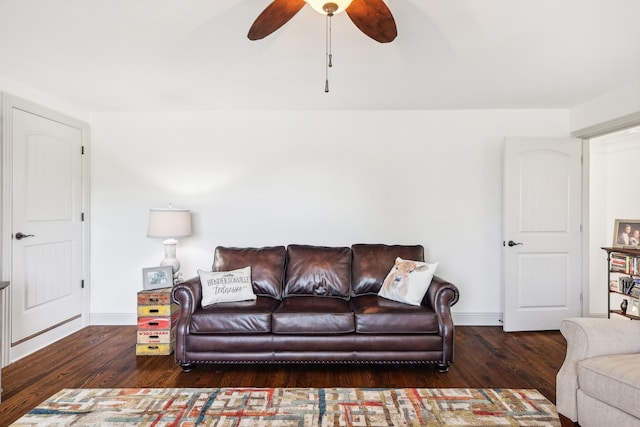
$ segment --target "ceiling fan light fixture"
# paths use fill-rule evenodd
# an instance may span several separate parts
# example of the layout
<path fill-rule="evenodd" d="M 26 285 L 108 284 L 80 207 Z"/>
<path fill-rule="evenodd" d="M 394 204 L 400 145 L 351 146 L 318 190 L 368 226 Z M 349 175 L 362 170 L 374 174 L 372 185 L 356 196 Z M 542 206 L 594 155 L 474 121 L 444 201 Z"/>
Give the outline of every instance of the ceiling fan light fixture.
<path fill-rule="evenodd" d="M 328 78 L 329 68 L 333 66 L 332 49 L 332 33 L 331 24 L 333 15 L 348 9 L 348 16 L 355 26 L 367 36 L 381 43 L 387 43 L 393 41 L 398 36 L 394 18 L 383 0 L 359 0 L 352 8 L 353 0 L 273 0 L 254 21 L 247 35 L 250 40 L 259 40 L 271 34 L 283 26 L 307 4 L 319 13 L 325 16 L 326 24 L 326 33 L 325 92 L 329 92 Z"/>
<path fill-rule="evenodd" d="M 335 0 L 331 1 L 323 0 L 305 0 L 307 4 L 311 5 L 313 9 L 320 13 L 324 15 L 331 13 L 332 14 L 336 14 L 342 12 L 351 4 L 352 0 Z"/>

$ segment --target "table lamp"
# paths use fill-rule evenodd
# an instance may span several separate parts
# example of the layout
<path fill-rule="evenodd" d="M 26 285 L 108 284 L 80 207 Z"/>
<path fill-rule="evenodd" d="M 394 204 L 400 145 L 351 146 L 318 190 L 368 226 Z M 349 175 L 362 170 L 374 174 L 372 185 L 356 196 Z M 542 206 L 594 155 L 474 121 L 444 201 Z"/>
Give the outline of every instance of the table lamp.
<path fill-rule="evenodd" d="M 178 242 L 175 238 L 190 236 L 192 232 L 190 211 L 187 209 L 174 209 L 170 204 L 169 208 L 164 208 L 150 209 L 147 237 L 167 238 L 163 241 L 164 247 L 164 259 L 161 261 L 160 266 L 171 266 L 175 278 L 180 268 L 180 263 L 176 256 L 176 246 Z"/>

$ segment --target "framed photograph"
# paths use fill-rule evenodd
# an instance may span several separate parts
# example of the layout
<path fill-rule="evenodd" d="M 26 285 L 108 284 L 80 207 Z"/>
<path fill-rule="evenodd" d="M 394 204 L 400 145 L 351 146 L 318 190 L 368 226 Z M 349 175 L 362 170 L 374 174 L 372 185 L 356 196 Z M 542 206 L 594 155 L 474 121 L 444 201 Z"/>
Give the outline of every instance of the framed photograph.
<path fill-rule="evenodd" d="M 627 310 L 627 314 L 635 316 L 640 317 L 640 301 L 636 299 L 633 299 L 629 305 Z"/>
<path fill-rule="evenodd" d="M 171 266 L 164 266 L 166 267 L 161 267 L 143 268 L 143 289 L 146 290 L 164 288 L 173 286 L 173 274 Z"/>
<path fill-rule="evenodd" d="M 640 249 L 640 220 L 636 220 L 616 219 L 614 227 L 613 247 L 624 248 Z"/>

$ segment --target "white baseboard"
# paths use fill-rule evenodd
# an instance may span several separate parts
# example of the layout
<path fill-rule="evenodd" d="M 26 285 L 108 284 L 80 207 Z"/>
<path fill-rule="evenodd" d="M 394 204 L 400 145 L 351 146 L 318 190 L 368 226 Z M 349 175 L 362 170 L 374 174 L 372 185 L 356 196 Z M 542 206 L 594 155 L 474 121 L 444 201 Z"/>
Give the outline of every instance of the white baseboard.
<path fill-rule="evenodd" d="M 452 313 L 454 325 L 459 326 L 502 326 L 502 313 Z"/>
<path fill-rule="evenodd" d="M 90 325 L 137 325 L 137 313 L 90 313 Z"/>
<path fill-rule="evenodd" d="M 502 326 L 502 313 L 453 313 L 452 315 L 455 325 L 460 326 Z M 90 313 L 90 325 L 137 325 L 137 317 L 136 313 Z"/>

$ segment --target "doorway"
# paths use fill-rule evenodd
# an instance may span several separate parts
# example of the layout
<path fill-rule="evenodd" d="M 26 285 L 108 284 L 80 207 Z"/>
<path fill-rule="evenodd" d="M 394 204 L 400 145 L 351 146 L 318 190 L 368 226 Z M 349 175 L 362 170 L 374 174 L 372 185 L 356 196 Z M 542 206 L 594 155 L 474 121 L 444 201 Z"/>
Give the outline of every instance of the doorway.
<path fill-rule="evenodd" d="M 596 317 L 607 317 L 607 267 L 606 254 L 600 247 L 612 246 L 615 219 L 640 219 L 640 192 L 638 188 L 640 165 L 640 125 L 590 138 L 589 143 L 589 195 L 590 201 L 588 209 L 589 221 L 589 243 L 587 251 L 589 298 L 588 304 L 585 308 L 585 315 Z"/>
<path fill-rule="evenodd" d="M 2 279 L 11 282 L 3 297 L 2 359 L 4 364 L 10 363 L 63 337 L 88 324 L 88 250 L 89 246 L 88 177 L 88 124 L 13 96 L 5 95 L 2 105 L 3 124 L 2 221 Z"/>
<path fill-rule="evenodd" d="M 606 254 L 600 247 L 611 246 L 615 219 L 640 219 L 640 198 L 637 194 L 638 170 L 640 166 L 640 114 L 635 114 L 628 117 L 585 130 L 576 132 L 574 136 L 583 139 L 583 155 L 582 222 L 584 229 L 582 243 L 582 274 L 574 274 L 573 277 L 583 276 L 580 281 L 582 290 L 581 315 L 588 317 L 606 317 L 608 312 L 607 301 L 607 267 Z M 518 253 L 520 246 L 515 246 L 509 252 Z M 579 297 L 573 296 L 571 300 L 578 301 Z M 518 264 L 505 262 L 507 266 Z"/>
<path fill-rule="evenodd" d="M 558 329 L 563 318 L 580 316 L 582 312 L 581 299 L 582 228 L 581 224 L 582 196 L 582 140 L 570 138 L 507 138 L 505 142 L 503 178 L 503 253 L 504 299 L 503 326 L 504 331 L 545 330 Z"/>

